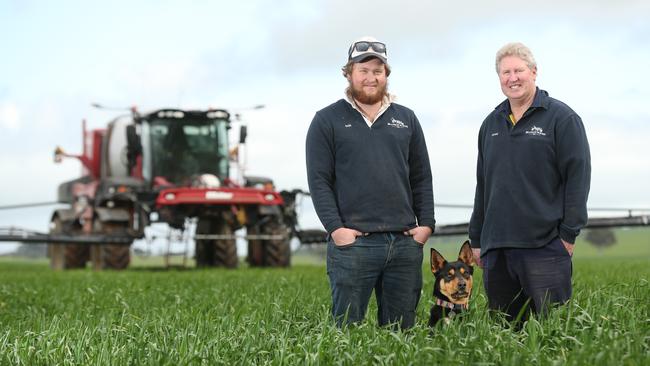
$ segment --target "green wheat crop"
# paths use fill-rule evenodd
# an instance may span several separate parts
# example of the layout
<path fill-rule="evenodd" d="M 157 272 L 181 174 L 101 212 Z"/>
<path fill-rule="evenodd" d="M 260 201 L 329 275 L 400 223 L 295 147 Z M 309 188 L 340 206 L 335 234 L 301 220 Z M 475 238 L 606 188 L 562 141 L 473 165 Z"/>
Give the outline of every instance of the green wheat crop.
<path fill-rule="evenodd" d="M 552 312 L 547 319 L 528 321 L 521 331 L 514 331 L 486 314 L 479 269 L 476 278 L 477 285 L 469 313 L 431 331 L 426 325 L 431 300 L 432 276 L 424 264 L 425 286 L 418 310 L 418 325 L 406 333 L 376 327 L 376 304 L 371 302 L 366 323 L 342 330 L 334 328 L 329 316 L 330 295 L 324 265 L 295 265 L 291 269 L 167 270 L 140 267 L 120 272 L 95 272 L 88 270 L 52 272 L 44 262 L 0 261 L 0 365 L 65 365 L 96 364 L 105 365 L 264 364 L 431 365 L 435 364 L 518 365 L 650 365 L 650 258 L 646 247 L 636 243 L 648 239 L 646 231 L 639 239 L 629 240 L 635 251 L 620 256 L 592 254 L 581 258 L 579 247 L 574 263 L 574 297 L 568 305 Z M 460 243 L 441 244 L 450 260 Z"/>

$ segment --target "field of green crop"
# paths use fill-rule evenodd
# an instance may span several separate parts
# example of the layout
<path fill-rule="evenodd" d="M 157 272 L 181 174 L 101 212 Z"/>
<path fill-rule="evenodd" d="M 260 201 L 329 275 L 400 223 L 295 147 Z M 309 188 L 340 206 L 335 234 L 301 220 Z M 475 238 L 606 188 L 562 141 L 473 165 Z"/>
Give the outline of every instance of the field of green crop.
<path fill-rule="evenodd" d="M 618 244 L 601 252 L 579 242 L 574 262 L 574 297 L 568 305 L 552 312 L 546 320 L 529 320 L 521 331 L 513 331 L 485 313 L 485 296 L 479 285 L 474 295 L 470 311 L 447 325 L 441 325 L 431 333 L 426 324 L 431 301 L 432 279 L 425 260 L 425 289 L 419 308 L 419 325 L 407 332 L 396 332 L 377 327 L 375 318 L 376 306 L 372 301 L 366 323 L 340 331 L 329 319 L 329 289 L 324 266 L 309 264 L 312 260 L 296 257 L 292 269 L 253 269 L 243 267 L 237 270 L 166 269 L 138 266 L 124 272 L 94 272 L 90 270 L 51 272 L 44 261 L 31 262 L 12 259 L 0 259 L 0 365 L 104 364 L 108 365 L 139 364 L 151 365 L 214 364 L 350 364 L 405 365 L 409 364 L 552 365 L 649 365 L 650 358 L 650 230 L 618 231 Z M 460 242 L 453 239 L 432 239 L 432 243 L 451 259 L 457 252 Z M 480 284 L 480 269 L 476 278 Z"/>

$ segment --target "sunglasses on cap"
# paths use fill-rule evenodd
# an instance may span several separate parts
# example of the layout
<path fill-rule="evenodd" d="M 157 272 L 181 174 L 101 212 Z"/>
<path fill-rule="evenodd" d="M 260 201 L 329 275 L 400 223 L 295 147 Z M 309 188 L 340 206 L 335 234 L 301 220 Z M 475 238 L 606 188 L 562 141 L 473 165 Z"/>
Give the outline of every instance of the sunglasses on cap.
<path fill-rule="evenodd" d="M 384 43 L 378 42 L 360 41 L 353 44 L 349 51 L 349 56 L 351 56 L 354 51 L 361 52 L 367 52 L 371 47 L 374 52 L 380 53 L 386 55 L 386 47 Z"/>

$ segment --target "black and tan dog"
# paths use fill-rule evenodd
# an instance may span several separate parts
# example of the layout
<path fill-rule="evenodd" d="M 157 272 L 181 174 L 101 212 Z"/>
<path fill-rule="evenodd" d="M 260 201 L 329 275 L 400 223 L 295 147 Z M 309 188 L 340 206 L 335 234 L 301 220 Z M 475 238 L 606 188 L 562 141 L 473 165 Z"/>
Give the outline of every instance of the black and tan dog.
<path fill-rule="evenodd" d="M 468 308 L 468 302 L 471 294 L 473 282 L 473 266 L 475 263 L 469 241 L 465 241 L 460 250 L 458 260 L 453 262 L 447 262 L 443 256 L 433 248 L 431 250 L 431 270 L 435 277 L 435 281 L 433 293 L 436 302 L 432 307 L 430 313 L 429 326 L 433 327 L 439 321 L 444 318 L 451 318 L 457 314 L 464 311 Z"/>

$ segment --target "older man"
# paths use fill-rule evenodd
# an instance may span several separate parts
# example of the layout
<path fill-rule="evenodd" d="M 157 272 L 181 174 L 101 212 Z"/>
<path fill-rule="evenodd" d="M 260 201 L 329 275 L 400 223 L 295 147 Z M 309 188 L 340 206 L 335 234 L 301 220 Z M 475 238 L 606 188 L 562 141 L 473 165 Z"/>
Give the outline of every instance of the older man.
<path fill-rule="evenodd" d="M 332 294 L 332 312 L 339 325 L 361 321 L 364 317 L 371 294 L 374 288 L 378 306 L 378 321 L 380 325 L 399 324 L 403 329 L 413 326 L 422 284 L 423 245 L 434 229 L 432 180 L 428 155 L 422 129 L 413 111 L 393 102 L 393 97 L 387 91 L 387 79 L 390 73 L 385 44 L 371 37 L 364 37 L 352 43 L 348 52 L 348 61 L 342 71 L 349 84 L 344 98 L 316 113 L 308 132 L 306 143 L 306 153 L 308 180 L 314 206 L 323 225 L 328 232 L 327 267 Z"/>
<path fill-rule="evenodd" d="M 547 92 L 536 87 L 537 66 L 531 51 L 521 43 L 510 43 L 501 48 L 496 54 L 496 68 L 502 91 L 507 98 L 488 115 L 480 128 L 478 146 L 477 181 L 473 214 L 470 223 L 469 233 L 476 260 L 482 261 L 484 284 L 490 308 L 505 312 L 509 320 L 525 319 L 531 310 L 539 314 L 545 314 L 549 304 L 565 303 L 571 296 L 572 255 L 575 239 L 588 219 L 586 206 L 590 183 L 590 151 L 582 120 L 574 111 L 565 104 L 550 97 Z"/>

